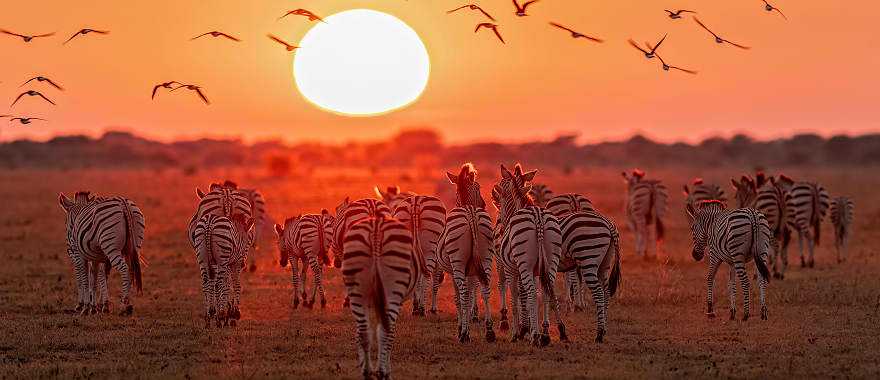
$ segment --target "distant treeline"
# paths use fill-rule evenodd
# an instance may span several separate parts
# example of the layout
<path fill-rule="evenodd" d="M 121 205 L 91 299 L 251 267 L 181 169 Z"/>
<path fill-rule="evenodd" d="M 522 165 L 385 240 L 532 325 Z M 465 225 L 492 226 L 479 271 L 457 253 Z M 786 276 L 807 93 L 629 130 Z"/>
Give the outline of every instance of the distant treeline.
<path fill-rule="evenodd" d="M 405 131 L 386 141 L 370 142 L 354 142 L 341 145 L 306 143 L 290 145 L 277 141 L 246 144 L 239 140 L 204 139 L 166 143 L 145 139 L 126 132 L 109 132 L 96 139 L 78 135 L 57 137 L 45 142 L 22 140 L 0 144 L 0 168 L 162 168 L 175 167 L 192 171 L 204 168 L 247 166 L 265 168 L 273 174 L 282 175 L 291 170 L 312 169 L 322 167 L 356 167 L 374 170 L 386 167 L 409 168 L 432 170 L 438 167 L 452 167 L 467 161 L 483 164 L 518 161 L 541 167 L 554 167 L 564 171 L 584 166 L 649 167 L 672 165 L 705 166 L 733 165 L 750 167 L 771 166 L 830 165 L 870 165 L 880 163 L 880 133 L 855 137 L 835 136 L 827 139 L 813 134 L 796 135 L 790 138 L 767 141 L 756 141 L 745 135 L 738 135 L 729 139 L 711 138 L 695 145 L 682 143 L 664 144 L 637 135 L 625 141 L 580 145 L 574 135 L 561 136 L 552 141 L 511 144 L 497 143 L 478 143 L 462 145 L 445 145 L 438 132 L 428 129 Z"/>

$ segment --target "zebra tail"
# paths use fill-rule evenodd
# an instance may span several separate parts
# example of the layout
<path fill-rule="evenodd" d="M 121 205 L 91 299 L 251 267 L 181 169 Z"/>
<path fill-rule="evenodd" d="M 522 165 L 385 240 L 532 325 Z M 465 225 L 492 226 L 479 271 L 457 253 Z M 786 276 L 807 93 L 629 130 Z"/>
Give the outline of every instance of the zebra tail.
<path fill-rule="evenodd" d="M 471 235 L 471 252 L 470 259 L 476 268 L 476 270 L 480 282 L 484 287 L 489 285 L 490 280 L 489 275 L 485 269 L 486 269 L 483 264 L 483 256 L 477 257 L 476 256 L 479 251 L 477 240 L 479 233 L 478 229 L 479 227 L 479 222 L 476 215 L 471 212 L 469 216 Z"/>
<path fill-rule="evenodd" d="M 390 327 L 390 321 L 387 309 L 387 301 L 384 286 L 379 270 L 379 258 L 374 258 L 373 261 L 374 282 L 375 292 L 374 302 L 375 314 L 382 325 L 385 331 L 389 331 Z"/>
<path fill-rule="evenodd" d="M 616 230 L 613 232 L 612 243 L 605 255 L 612 253 L 615 255 L 615 261 L 612 268 L 608 283 L 608 289 L 610 297 L 613 297 L 616 293 L 619 287 L 622 278 L 620 256 L 619 235 Z"/>
<path fill-rule="evenodd" d="M 134 223 L 131 209 L 128 201 L 122 201 L 123 212 L 126 223 L 126 240 L 123 249 L 123 256 L 127 263 L 131 272 L 132 272 L 133 284 L 138 293 L 142 293 L 142 276 L 141 263 L 134 239 Z"/>
<path fill-rule="evenodd" d="M 665 230 L 664 225 L 661 219 L 660 218 L 656 218 L 655 222 L 656 234 L 656 238 L 659 242 L 664 240 L 664 234 Z"/>
<path fill-rule="evenodd" d="M 538 228 L 537 229 L 536 240 L 538 252 L 538 264 L 539 266 L 538 271 L 543 288 L 545 294 L 553 294 L 554 283 L 550 279 L 550 267 L 546 261 L 546 252 L 544 244 L 544 226 L 539 214 L 536 223 Z M 554 271 L 556 268 L 552 268 Z"/>
<path fill-rule="evenodd" d="M 757 270 L 768 284 L 770 281 L 770 275 L 769 270 L 761 255 L 761 251 L 763 236 L 760 232 L 760 228 L 759 218 L 756 214 L 752 222 L 752 234 L 753 240 L 751 249 L 752 249 L 753 258 L 755 262 Z"/>

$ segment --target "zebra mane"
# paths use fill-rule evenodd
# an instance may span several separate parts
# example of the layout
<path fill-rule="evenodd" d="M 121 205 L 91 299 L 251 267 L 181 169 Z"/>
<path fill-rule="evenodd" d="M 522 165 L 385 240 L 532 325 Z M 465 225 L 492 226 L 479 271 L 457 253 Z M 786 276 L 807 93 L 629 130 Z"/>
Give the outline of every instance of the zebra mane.
<path fill-rule="evenodd" d="M 715 199 L 711 199 L 713 200 L 706 200 L 698 201 L 696 205 L 697 205 L 697 209 L 700 210 L 708 209 L 714 205 L 715 205 L 719 206 L 722 210 L 724 207 L 724 203 L 719 200 Z"/>
<path fill-rule="evenodd" d="M 74 196 L 74 204 L 86 204 L 101 198 L 92 195 L 90 191 L 77 191 Z"/>

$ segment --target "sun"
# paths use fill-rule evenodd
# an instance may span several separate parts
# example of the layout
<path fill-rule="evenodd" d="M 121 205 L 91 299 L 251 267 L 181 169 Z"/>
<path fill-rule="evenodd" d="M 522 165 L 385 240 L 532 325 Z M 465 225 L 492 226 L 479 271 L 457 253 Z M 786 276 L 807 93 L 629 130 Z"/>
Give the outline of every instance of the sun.
<path fill-rule="evenodd" d="M 315 24 L 303 37 L 294 59 L 293 70 L 297 88 L 306 99 L 323 109 L 346 115 L 357 116 L 375 115 L 398 109 L 414 102 L 424 90 L 428 82 L 430 63 L 426 47 L 416 32 L 400 19 L 385 13 L 366 9 L 355 9 L 334 14 Z"/>

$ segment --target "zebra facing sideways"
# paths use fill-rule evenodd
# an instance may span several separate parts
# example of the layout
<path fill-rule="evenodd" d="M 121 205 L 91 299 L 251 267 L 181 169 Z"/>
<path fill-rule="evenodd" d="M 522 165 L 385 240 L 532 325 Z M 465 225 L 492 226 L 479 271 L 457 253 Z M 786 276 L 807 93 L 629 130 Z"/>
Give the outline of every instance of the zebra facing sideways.
<path fill-rule="evenodd" d="M 283 225 L 275 224 L 274 228 L 278 239 L 279 250 L 281 254 L 280 262 L 281 268 L 291 265 L 291 283 L 293 287 L 293 308 L 296 309 L 300 302 L 299 291 L 302 281 L 302 299 L 304 307 L 312 308 L 316 298 L 316 293 L 319 293 L 321 309 L 327 305 L 322 282 L 323 267 L 331 264 L 329 254 L 333 222 L 333 218 L 327 210 L 322 210 L 321 214 L 308 214 L 286 219 Z M 307 299 L 305 282 L 308 267 L 312 270 L 313 284 L 311 299 Z M 299 273 L 298 263 L 302 263 L 302 272 Z"/>
<path fill-rule="evenodd" d="M 847 250 L 850 237 L 855 208 L 854 202 L 850 198 L 841 196 L 833 199 L 830 209 L 830 218 L 834 227 L 835 237 L 835 245 L 837 252 L 837 259 L 838 263 L 846 261 L 848 254 Z"/>
<path fill-rule="evenodd" d="M 196 224 L 193 233 L 196 259 L 199 266 L 203 293 L 205 300 L 205 327 L 209 326 L 212 319 L 216 320 L 217 327 L 235 324 L 235 320 L 240 318 L 240 298 L 241 288 L 239 276 L 253 237 L 253 221 L 238 213 L 232 218 L 206 213 Z"/>
<path fill-rule="evenodd" d="M 736 280 L 738 279 L 742 290 L 744 310 L 742 320 L 748 320 L 750 312 L 750 286 L 745 264 L 754 259 L 758 274 L 759 293 L 761 306 L 761 319 L 768 319 L 768 311 L 765 300 L 766 287 L 769 282 L 769 270 L 766 263 L 771 246 L 772 235 L 766 219 L 758 210 L 746 208 L 725 211 L 720 201 L 706 201 L 698 203 L 695 207 L 688 204 L 685 208 L 692 219 L 693 256 L 696 261 L 701 261 L 708 246 L 709 254 L 709 266 L 707 278 L 707 315 L 710 319 L 715 317 L 713 302 L 714 279 L 720 264 L 725 261 L 729 266 L 730 320 L 736 319 Z"/>
<path fill-rule="evenodd" d="M 416 195 L 407 197 L 394 203 L 392 216 L 408 227 L 412 234 L 413 254 L 422 269 L 419 273 L 424 274 L 417 279 L 417 289 L 413 298 L 413 315 L 425 316 L 425 305 L 427 283 L 431 276 L 427 262 L 428 258 L 437 255 L 438 243 L 445 227 L 446 221 L 446 207 L 438 198 L 431 196 Z"/>
<path fill-rule="evenodd" d="M 635 231 L 636 239 L 636 254 L 649 260 L 647 245 L 650 233 L 648 227 L 653 224 L 655 228 L 656 252 L 660 251 L 664 235 L 664 227 L 663 218 L 667 209 L 668 192 L 665 186 L 658 180 L 644 180 L 645 172 L 635 168 L 630 175 L 624 171 L 622 175 L 627 185 L 627 195 L 625 205 L 625 213 L 627 217 L 627 224 L 630 229 Z"/>
<path fill-rule="evenodd" d="M 749 176 L 742 176 L 740 180 L 731 179 L 732 184 L 736 191 L 735 196 L 738 208 L 755 208 L 764 215 L 773 234 L 773 247 L 770 257 L 770 264 L 774 278 L 783 279 L 788 266 L 788 248 L 791 238 L 791 230 L 785 221 L 786 206 L 785 202 L 786 194 L 785 187 L 793 183 L 789 178 L 783 175 L 767 178 L 763 173 L 759 172 L 754 179 Z"/>
<path fill-rule="evenodd" d="M 139 293 L 142 288 L 142 275 L 140 250 L 144 240 L 145 221 L 143 213 L 132 201 L 122 197 L 96 197 L 87 192 L 76 192 L 72 200 L 63 194 L 59 194 L 59 203 L 66 213 L 67 243 L 68 254 L 73 264 L 78 287 L 78 305 L 76 310 L 84 314 L 96 312 L 97 300 L 96 288 L 101 288 L 100 292 L 107 293 L 106 281 L 107 272 L 101 269 L 101 264 L 112 266 L 120 273 L 122 285 L 120 302 L 122 310 L 119 315 L 131 315 L 133 311 L 129 296 L 132 285 Z M 106 312 L 110 305 L 106 304 L 101 306 Z M 102 276 L 102 285 L 97 283 Z"/>
<path fill-rule="evenodd" d="M 830 205 L 830 197 L 825 188 L 814 182 L 799 182 L 793 184 L 787 192 L 786 203 L 786 222 L 792 229 L 798 233 L 798 247 L 802 267 L 815 267 L 814 254 L 815 246 L 819 246 L 821 233 L 821 223 Z M 804 240 L 806 240 L 809 256 L 807 261 L 804 256 Z"/>
<path fill-rule="evenodd" d="M 375 218 L 392 214 L 390 209 L 383 201 L 368 198 L 352 201 L 347 196 L 335 209 L 336 213 L 332 223 L 332 231 L 331 248 L 334 254 L 333 264 L 335 268 L 341 268 L 343 256 L 343 247 L 344 239 L 351 226 L 360 221 L 369 218 Z M 349 307 L 350 300 L 347 295 L 343 302 L 343 307 Z"/>
<path fill-rule="evenodd" d="M 415 290 L 420 269 L 418 261 L 413 258 L 412 246 L 412 235 L 404 224 L 392 218 L 383 209 L 377 217 L 363 218 L 349 226 L 342 240 L 341 262 L 343 282 L 350 300 L 350 308 L 357 325 L 358 356 L 363 378 L 368 379 L 373 378 L 372 352 L 374 343 L 378 349 L 376 374 L 379 379 L 389 379 L 391 374 L 390 361 L 391 349 L 394 343 L 396 323 L 400 313 L 402 304 Z"/>

